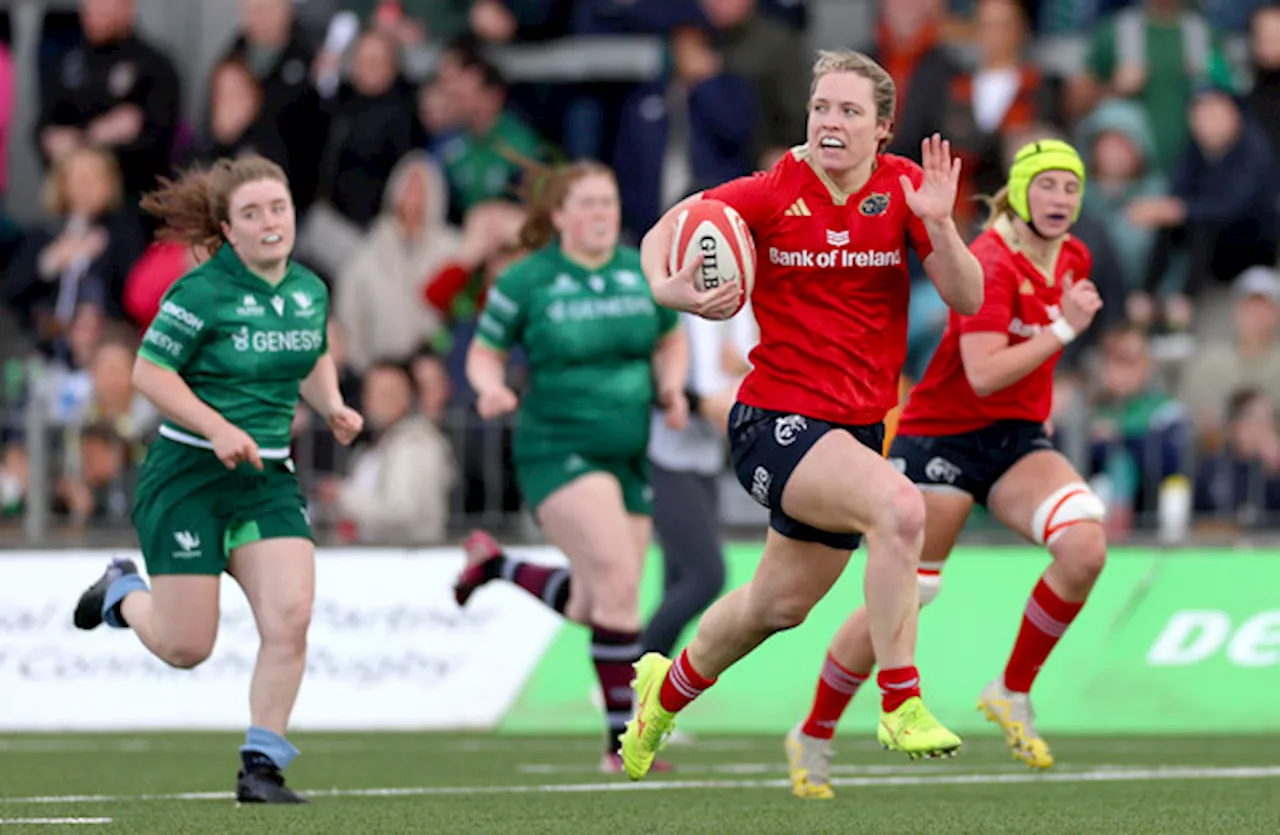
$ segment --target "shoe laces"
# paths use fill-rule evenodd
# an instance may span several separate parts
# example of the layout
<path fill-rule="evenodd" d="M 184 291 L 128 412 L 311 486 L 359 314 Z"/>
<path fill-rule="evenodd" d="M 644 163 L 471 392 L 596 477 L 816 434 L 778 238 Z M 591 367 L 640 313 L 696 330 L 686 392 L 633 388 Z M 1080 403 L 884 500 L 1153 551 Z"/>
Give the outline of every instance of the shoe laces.
<path fill-rule="evenodd" d="M 667 745 L 673 733 L 675 715 L 663 711 L 652 721 L 646 725 L 645 732 L 646 742 L 650 742 L 655 751 L 663 750 Z"/>
<path fill-rule="evenodd" d="M 919 699 L 914 699 L 907 707 L 903 715 L 903 723 L 913 725 L 920 730 L 931 731 L 937 728 L 941 727 L 940 723 Z"/>

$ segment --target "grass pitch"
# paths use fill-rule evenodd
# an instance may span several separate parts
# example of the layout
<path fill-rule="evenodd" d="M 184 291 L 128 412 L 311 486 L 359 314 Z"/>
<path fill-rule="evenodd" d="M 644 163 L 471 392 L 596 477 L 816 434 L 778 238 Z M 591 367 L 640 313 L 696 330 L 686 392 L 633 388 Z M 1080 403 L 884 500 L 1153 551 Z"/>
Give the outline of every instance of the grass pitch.
<path fill-rule="evenodd" d="M 834 769 L 835 801 L 803 801 L 789 795 L 780 739 L 762 736 L 701 738 L 666 750 L 679 771 L 637 782 L 598 773 L 599 747 L 594 738 L 468 734 L 298 734 L 295 740 L 304 753 L 289 771 L 290 782 L 314 801 L 305 807 L 237 807 L 232 799 L 239 734 L 27 734 L 0 736 L 0 832 L 203 833 L 500 833 L 574 835 L 653 833 L 919 833 L 1126 835 L 1272 834 L 1280 830 L 1280 737 L 1062 737 L 1051 739 L 1059 764 L 1050 773 L 1034 773 L 1010 759 L 1000 738 L 969 734 L 963 754 L 951 761 L 913 763 L 875 748 L 871 736 L 845 731 L 837 741 Z"/>

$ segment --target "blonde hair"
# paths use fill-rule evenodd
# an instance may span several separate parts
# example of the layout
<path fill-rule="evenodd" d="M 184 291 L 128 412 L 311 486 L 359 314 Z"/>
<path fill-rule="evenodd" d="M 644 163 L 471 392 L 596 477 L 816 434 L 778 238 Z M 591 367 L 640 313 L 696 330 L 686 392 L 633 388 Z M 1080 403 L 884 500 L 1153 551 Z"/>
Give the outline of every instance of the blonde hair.
<path fill-rule="evenodd" d="M 221 224 L 229 222 L 230 197 L 241 185 L 262 180 L 275 180 L 288 187 L 287 175 L 279 165 L 263 157 L 251 154 L 234 159 L 221 158 L 209 168 L 195 168 L 185 171 L 176 181 L 160 177 L 160 188 L 145 195 L 141 202 L 141 209 L 163 221 L 164 225 L 156 235 L 160 240 L 172 240 L 205 247 L 210 254 L 216 253 L 225 239 Z"/>
<path fill-rule="evenodd" d="M 990 229 L 1001 216 L 1008 216 L 1012 217 L 1014 213 L 1009 201 L 1009 190 L 1007 185 L 1002 187 L 993 195 L 978 195 L 975 199 L 985 204 L 989 211 L 989 215 L 981 227 L 983 231 Z"/>
<path fill-rule="evenodd" d="M 614 172 L 607 166 L 594 160 L 583 160 L 564 165 L 551 167 L 525 163 L 526 173 L 521 191 L 527 214 L 519 234 L 519 246 L 531 250 L 540 249 L 552 241 L 558 234 L 551 215 L 562 206 L 575 183 L 590 176 L 604 176 L 616 182 Z"/>
<path fill-rule="evenodd" d="M 817 59 L 813 65 L 810 98 L 814 95 L 818 82 L 823 76 L 835 73 L 851 73 L 866 78 L 872 82 L 877 121 L 892 125 L 896 114 L 896 85 L 892 77 L 880 64 L 864 53 L 850 50 L 835 51 L 829 50 L 819 50 Z M 894 138 L 891 131 L 881 144 L 886 145 Z"/>
<path fill-rule="evenodd" d="M 123 204 L 123 183 L 122 176 L 116 157 L 109 150 L 96 146 L 82 146 L 73 148 L 56 159 L 44 184 L 42 194 L 44 206 L 52 214 L 60 216 L 68 212 L 70 203 L 67 192 L 67 182 L 70 168 L 74 160 L 81 157 L 94 157 L 100 162 L 110 183 L 111 196 L 108 208 L 115 211 Z"/>

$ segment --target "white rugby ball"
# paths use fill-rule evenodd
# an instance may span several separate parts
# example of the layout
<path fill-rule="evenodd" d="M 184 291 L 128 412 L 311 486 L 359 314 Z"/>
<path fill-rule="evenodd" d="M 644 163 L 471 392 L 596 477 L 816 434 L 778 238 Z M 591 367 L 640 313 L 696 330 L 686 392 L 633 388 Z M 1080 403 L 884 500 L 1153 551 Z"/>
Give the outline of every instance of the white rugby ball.
<path fill-rule="evenodd" d="M 752 292 L 755 274 L 755 244 L 749 228 L 736 210 L 720 200 L 704 199 L 690 204 L 677 215 L 670 256 L 670 268 L 672 275 L 700 255 L 702 262 L 695 276 L 695 286 L 702 291 L 713 289 L 727 282 L 736 282 L 740 288 L 738 307 L 734 312 L 742 309 Z"/>

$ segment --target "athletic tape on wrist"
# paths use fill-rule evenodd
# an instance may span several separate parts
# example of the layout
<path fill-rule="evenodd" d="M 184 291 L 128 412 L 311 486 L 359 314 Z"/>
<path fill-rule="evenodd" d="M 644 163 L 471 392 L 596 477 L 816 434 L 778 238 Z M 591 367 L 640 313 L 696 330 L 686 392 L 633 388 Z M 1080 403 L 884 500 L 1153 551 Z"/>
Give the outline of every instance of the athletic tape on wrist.
<path fill-rule="evenodd" d="M 1071 343 L 1078 335 L 1074 328 L 1064 319 L 1061 318 L 1054 321 L 1050 327 L 1050 331 L 1062 342 L 1064 346 Z"/>

